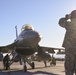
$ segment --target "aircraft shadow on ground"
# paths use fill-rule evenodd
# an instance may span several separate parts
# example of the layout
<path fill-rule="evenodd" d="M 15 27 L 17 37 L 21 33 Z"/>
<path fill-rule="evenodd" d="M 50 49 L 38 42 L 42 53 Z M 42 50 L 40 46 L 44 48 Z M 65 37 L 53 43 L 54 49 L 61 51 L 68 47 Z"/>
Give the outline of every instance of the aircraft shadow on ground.
<path fill-rule="evenodd" d="M 0 71 L 9 71 L 7 72 L 12 71 L 10 72 L 15 71 L 19 71 L 17 70 L 21 71 L 17 68 L 11 68 L 10 70 L 0 69 Z M 55 67 L 53 66 L 48 66 L 46 67 L 37 67 L 34 69 L 41 69 L 49 67 Z M 28 70 L 32 70 L 32 68 L 28 68 Z"/>
<path fill-rule="evenodd" d="M 58 75 L 60 74 L 49 73 L 51 72 L 40 71 L 32 72 L 26 71 L 28 72 L 23 72 L 23 70 L 19 70 L 15 68 L 15 69 L 6 70 L 0 69 L 0 75 L 37 75 L 35 74 L 40 75 L 38 74 L 43 75 Z M 34 69 L 41 69 L 46 68 L 48 67 L 37 67 L 37 68 Z M 28 70 L 32 70 L 30 67 Z M 48 68 L 49 67 L 50 67 L 49 65 Z M 51 66 L 51 67 L 52 67 L 53 66 Z"/>
<path fill-rule="evenodd" d="M 54 67 L 54 65 L 49 66 L 45 67 L 46 66 L 40 67 L 35 67 L 35 69 L 43 69 L 49 67 Z M 27 69 L 30 70 L 32 70 L 32 68 Z"/>
<path fill-rule="evenodd" d="M 40 75 L 38 74 L 43 75 L 60 75 L 58 74 L 51 73 L 43 71 L 30 72 L 24 72 L 21 70 L 17 71 L 13 71 L 7 72 L 0 72 L 0 75 L 37 75 L 35 74 Z"/>
<path fill-rule="evenodd" d="M 42 74 L 45 75 L 43 74 L 50 75 L 57 75 L 59 74 L 55 74 L 43 71 L 37 71 L 33 73 L 32 74 L 32 75 L 37 74 Z"/>

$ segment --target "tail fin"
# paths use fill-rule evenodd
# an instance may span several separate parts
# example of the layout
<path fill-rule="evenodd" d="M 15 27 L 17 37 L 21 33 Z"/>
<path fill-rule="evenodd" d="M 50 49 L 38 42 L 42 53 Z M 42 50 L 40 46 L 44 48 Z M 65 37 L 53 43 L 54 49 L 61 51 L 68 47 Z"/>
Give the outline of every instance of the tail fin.
<path fill-rule="evenodd" d="M 15 26 L 16 32 L 16 39 L 18 36 L 17 25 Z"/>

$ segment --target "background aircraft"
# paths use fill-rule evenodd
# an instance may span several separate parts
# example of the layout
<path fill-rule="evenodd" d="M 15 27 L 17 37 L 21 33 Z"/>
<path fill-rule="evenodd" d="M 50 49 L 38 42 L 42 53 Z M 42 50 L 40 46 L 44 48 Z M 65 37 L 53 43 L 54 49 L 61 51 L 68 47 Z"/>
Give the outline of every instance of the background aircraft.
<path fill-rule="evenodd" d="M 12 61 L 15 61 L 16 58 L 22 59 L 21 60 L 23 63 L 23 70 L 26 71 L 27 71 L 26 61 L 32 68 L 33 70 L 35 67 L 35 66 L 34 62 L 30 62 L 29 63 L 28 58 L 36 52 L 38 52 L 40 58 L 41 56 L 41 59 L 45 59 L 42 61 L 44 61 L 49 58 L 50 58 L 48 54 L 42 51 L 44 50 L 48 50 L 51 49 L 49 50 L 54 52 L 54 50 L 56 48 L 44 47 L 38 45 L 40 44 L 38 44 L 40 41 L 42 37 L 42 36 L 39 32 L 35 31 L 33 27 L 31 25 L 27 24 L 25 24 L 24 26 L 23 24 L 20 35 L 17 35 L 17 37 L 13 43 L 9 45 L 3 46 L 0 47 L 0 52 L 4 51 L 8 52 L 6 51 L 11 52 L 12 55 L 13 53 Z M 11 64 L 14 62 L 10 63 Z M 58 49 L 60 49 L 59 47 Z M 53 50 L 51 50 L 52 48 Z"/>

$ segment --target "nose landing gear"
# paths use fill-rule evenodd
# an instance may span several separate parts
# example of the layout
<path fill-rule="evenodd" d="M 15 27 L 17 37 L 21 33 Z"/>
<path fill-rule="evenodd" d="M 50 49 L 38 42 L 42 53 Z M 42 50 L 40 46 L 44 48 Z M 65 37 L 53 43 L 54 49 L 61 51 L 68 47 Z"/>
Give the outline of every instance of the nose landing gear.
<path fill-rule="evenodd" d="M 30 61 L 29 63 L 27 58 L 27 60 L 23 59 L 24 64 L 23 67 L 23 71 L 26 72 L 27 72 L 27 69 L 26 62 L 33 68 L 31 69 L 35 69 L 35 63 Z"/>

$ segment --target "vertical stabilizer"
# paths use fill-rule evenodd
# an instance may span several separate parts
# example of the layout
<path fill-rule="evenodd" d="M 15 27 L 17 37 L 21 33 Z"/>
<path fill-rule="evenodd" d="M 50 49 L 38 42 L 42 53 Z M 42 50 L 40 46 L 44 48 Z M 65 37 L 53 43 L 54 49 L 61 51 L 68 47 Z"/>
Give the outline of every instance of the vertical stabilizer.
<path fill-rule="evenodd" d="M 15 26 L 16 32 L 16 39 L 18 36 L 17 25 Z"/>

